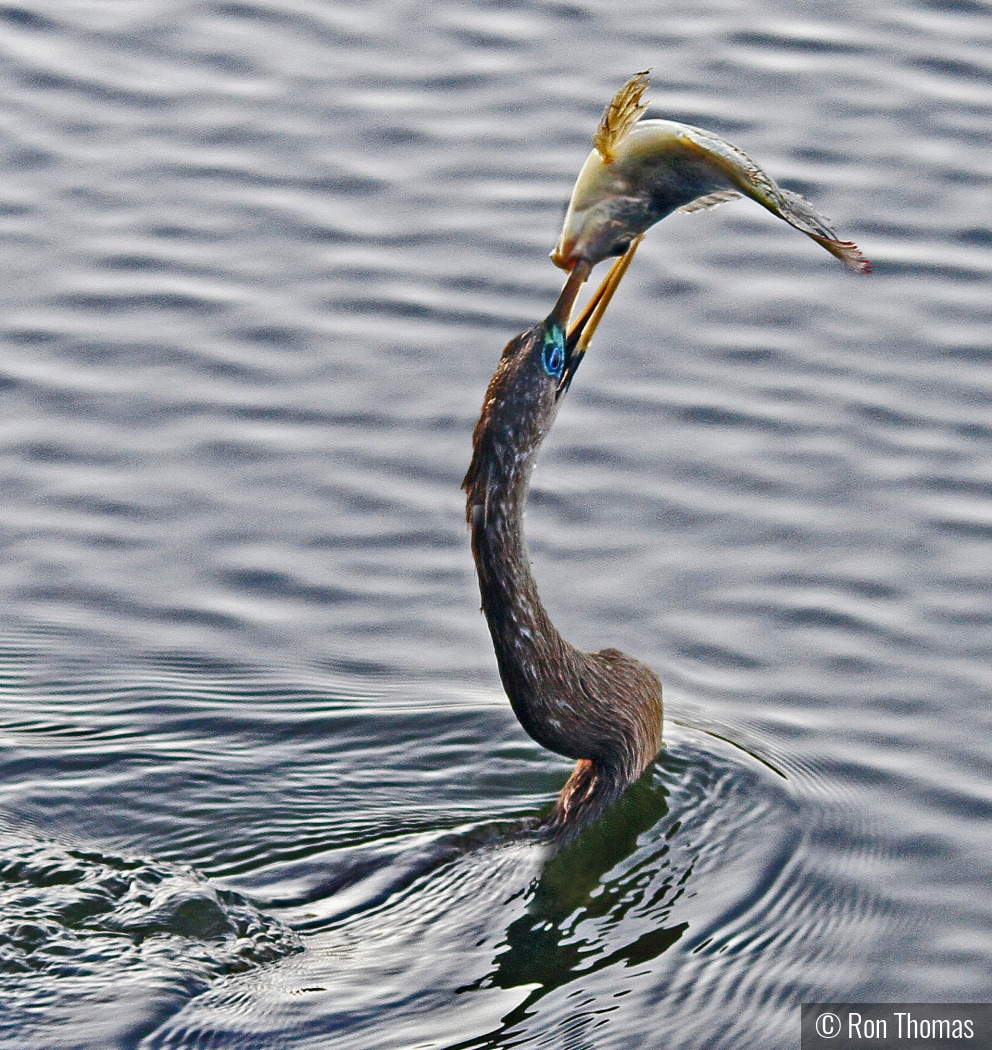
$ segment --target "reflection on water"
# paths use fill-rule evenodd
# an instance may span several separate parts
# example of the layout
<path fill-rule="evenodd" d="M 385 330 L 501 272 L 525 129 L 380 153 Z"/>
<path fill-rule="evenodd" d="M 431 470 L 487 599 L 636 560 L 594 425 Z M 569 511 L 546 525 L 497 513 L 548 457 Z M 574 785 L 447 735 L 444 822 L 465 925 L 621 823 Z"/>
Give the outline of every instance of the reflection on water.
<path fill-rule="evenodd" d="M 668 815 L 668 794 L 659 778 L 656 783 L 639 782 L 605 818 L 597 822 L 581 839 L 544 863 L 540 876 L 526 889 L 527 911 L 507 927 L 503 944 L 498 947 L 493 969 L 477 984 L 457 989 L 461 993 L 487 987 L 510 988 L 534 987 L 522 1004 L 503 1017 L 500 1035 L 519 1026 L 532 1014 L 532 1006 L 546 994 L 571 982 L 581 983 L 584 975 L 621 963 L 628 967 L 648 963 L 679 940 L 689 923 L 650 929 L 631 942 L 609 950 L 612 938 L 604 935 L 630 915 L 654 925 L 668 916 L 692 873 L 692 864 L 683 870 L 673 869 L 670 842 L 681 826 L 676 820 L 650 848 L 637 849 L 639 835 L 658 832 L 660 821 Z M 636 852 L 636 863 L 628 863 Z"/>

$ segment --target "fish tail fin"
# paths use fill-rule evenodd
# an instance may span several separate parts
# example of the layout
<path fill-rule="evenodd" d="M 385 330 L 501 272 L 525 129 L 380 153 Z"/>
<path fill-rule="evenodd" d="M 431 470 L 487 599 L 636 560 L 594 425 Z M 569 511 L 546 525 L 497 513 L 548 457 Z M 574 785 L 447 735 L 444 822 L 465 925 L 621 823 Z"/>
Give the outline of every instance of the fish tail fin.
<path fill-rule="evenodd" d="M 637 122 L 647 108 L 647 103 L 642 103 L 642 97 L 649 83 L 649 69 L 634 75 L 618 90 L 604 112 L 593 138 L 593 146 L 600 155 L 604 163 L 610 164 L 615 156 L 615 149 Z"/>

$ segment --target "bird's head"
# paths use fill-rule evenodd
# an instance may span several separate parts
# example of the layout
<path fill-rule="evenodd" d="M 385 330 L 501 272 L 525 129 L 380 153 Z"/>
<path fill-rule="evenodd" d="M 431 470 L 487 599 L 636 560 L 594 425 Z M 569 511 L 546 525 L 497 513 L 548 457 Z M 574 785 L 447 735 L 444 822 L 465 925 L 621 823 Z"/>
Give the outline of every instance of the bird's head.
<path fill-rule="evenodd" d="M 569 330 L 570 315 L 579 291 L 589 272 L 589 267 L 583 264 L 573 270 L 549 315 L 542 321 L 514 338 L 507 344 L 490 388 L 490 394 L 500 393 L 514 399 L 532 401 L 548 412 L 568 389 L 588 340 L 580 347 L 579 342 L 583 332 L 589 329 L 589 317 L 583 317 Z"/>
<path fill-rule="evenodd" d="M 479 484 L 486 491 L 493 477 L 526 473 L 526 467 L 553 423 L 561 396 L 567 391 L 597 327 L 636 250 L 638 237 L 627 253 L 616 261 L 571 328 L 568 322 L 579 291 L 591 269 L 583 260 L 574 267 L 551 313 L 543 321 L 509 341 L 489 385 L 474 436 L 475 455 L 464 486 L 472 493 Z"/>
<path fill-rule="evenodd" d="M 581 357 L 576 340 L 568 330 L 569 316 L 584 275 L 578 268 L 569 278 L 551 313 L 542 321 L 511 339 L 506 346 L 487 390 L 475 435 L 476 457 L 482 452 L 489 463 L 500 468 L 501 473 L 511 471 L 529 457 L 546 435 L 557 413 L 558 401 L 569 385 Z"/>
<path fill-rule="evenodd" d="M 508 343 L 488 389 L 484 405 L 484 415 L 500 417 L 517 431 L 531 429 L 542 436 L 553 420 L 559 400 L 568 389 L 598 325 L 636 250 L 637 243 L 633 243 L 625 254 L 616 261 L 575 322 L 569 328 L 569 319 L 579 291 L 592 268 L 582 259 L 573 268 L 553 309 L 543 321 L 517 336 Z"/>

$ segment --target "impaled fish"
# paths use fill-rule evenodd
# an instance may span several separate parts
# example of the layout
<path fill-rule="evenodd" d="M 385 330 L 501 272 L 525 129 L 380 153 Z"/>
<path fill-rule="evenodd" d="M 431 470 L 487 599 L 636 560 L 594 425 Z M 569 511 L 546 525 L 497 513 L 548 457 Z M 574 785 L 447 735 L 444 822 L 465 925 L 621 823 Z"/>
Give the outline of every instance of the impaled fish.
<path fill-rule="evenodd" d="M 580 261 L 592 266 L 606 258 L 625 254 L 633 239 L 674 211 L 694 212 L 746 195 L 818 243 L 856 272 L 870 274 L 871 266 L 853 242 L 842 240 L 806 198 L 782 188 L 738 147 L 703 129 L 668 120 L 639 120 L 647 106 L 641 100 L 649 81 L 647 71 L 635 75 L 619 90 L 604 113 L 593 139 L 594 147 L 577 178 L 558 244 L 550 256 L 556 265 L 571 272 Z"/>

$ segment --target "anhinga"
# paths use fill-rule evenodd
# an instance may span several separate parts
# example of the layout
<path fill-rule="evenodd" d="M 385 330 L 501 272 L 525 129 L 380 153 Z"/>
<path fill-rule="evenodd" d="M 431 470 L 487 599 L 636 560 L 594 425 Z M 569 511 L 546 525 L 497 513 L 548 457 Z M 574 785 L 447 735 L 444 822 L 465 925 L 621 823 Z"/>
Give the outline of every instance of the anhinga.
<path fill-rule="evenodd" d="M 550 751 L 579 760 L 544 826 L 558 838 L 569 837 L 607 809 L 644 770 L 661 748 L 662 694 L 659 678 L 644 664 L 613 648 L 591 653 L 579 651 L 562 638 L 542 606 L 532 574 L 522 528 L 523 512 L 533 464 L 593 333 L 634 252 L 636 243 L 614 266 L 573 328 L 567 332 L 570 310 L 590 268 L 584 262 L 574 269 L 549 317 L 508 343 L 488 388 L 473 439 L 474 455 L 463 485 L 467 493 L 467 512 L 484 613 L 490 628 L 502 681 L 515 713 L 527 733 Z"/>
<path fill-rule="evenodd" d="M 484 613 L 490 628 L 502 681 L 515 713 L 526 732 L 545 748 L 578 761 L 544 825 L 560 840 L 572 836 L 614 802 L 655 757 L 661 745 L 662 693 L 659 679 L 647 666 L 613 648 L 585 654 L 563 640 L 542 606 L 531 571 L 521 524 L 533 464 L 593 333 L 647 228 L 674 211 L 694 211 L 747 195 L 824 247 L 858 273 L 870 273 L 870 265 L 852 242 L 842 241 L 807 200 L 781 187 L 737 147 L 702 129 L 669 121 L 640 121 L 648 75 L 639 73 L 626 83 L 607 107 L 593 140 L 594 147 L 577 180 L 553 261 L 571 274 L 550 316 L 508 343 L 487 391 L 473 440 L 475 453 L 463 484 Z M 578 290 L 596 263 L 612 256 L 620 256 L 573 328 L 566 330 Z"/>

